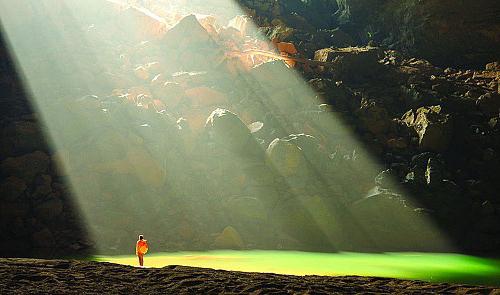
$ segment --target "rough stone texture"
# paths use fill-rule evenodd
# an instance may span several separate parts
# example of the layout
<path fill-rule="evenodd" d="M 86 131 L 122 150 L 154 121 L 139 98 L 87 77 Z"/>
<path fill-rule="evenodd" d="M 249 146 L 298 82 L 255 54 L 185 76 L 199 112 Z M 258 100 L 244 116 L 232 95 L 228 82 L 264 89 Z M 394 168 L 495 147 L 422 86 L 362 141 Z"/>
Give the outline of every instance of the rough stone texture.
<path fill-rule="evenodd" d="M 72 206 L 73 195 L 63 176 L 71 175 L 71 182 L 80 189 L 79 202 L 87 208 L 103 249 L 110 253 L 130 253 L 130 238 L 147 229 L 148 240 L 156 241 L 159 249 L 171 250 L 210 249 L 224 228 L 234 228 L 247 248 L 336 250 L 334 240 L 348 250 L 382 251 L 394 245 L 373 243 L 349 214 L 353 209 L 376 232 L 404 250 L 422 249 L 421 245 L 398 240 L 397 233 L 410 227 L 409 223 L 386 225 L 393 232 L 384 232 L 384 222 L 377 208 L 386 206 L 393 209 L 392 219 L 411 220 L 424 216 L 445 232 L 460 250 L 498 253 L 500 242 L 497 227 L 500 214 L 499 184 L 500 118 L 497 113 L 498 65 L 490 63 L 485 70 L 441 69 L 426 60 L 406 57 L 402 52 L 371 47 L 329 48 L 323 60 L 336 65 L 327 71 L 313 66 L 316 62 L 296 63 L 295 73 L 281 61 L 267 62 L 246 71 L 237 67 L 230 70 L 219 59 L 221 46 L 233 54 L 235 47 L 225 48 L 223 39 L 215 38 L 193 16 L 181 21 L 172 34 L 147 42 L 125 34 L 126 29 L 113 27 L 112 22 L 85 32 L 85 39 L 68 18 L 61 19 L 70 36 L 78 36 L 77 42 L 47 42 L 56 30 L 53 23 L 37 27 L 47 19 L 18 19 L 29 29 L 24 37 L 29 40 L 30 66 L 48 72 L 40 85 L 48 95 L 45 107 L 65 144 L 53 151 L 40 144 L 37 117 L 18 104 L 28 104 L 13 71 L 0 64 L 2 90 L 0 127 L 2 131 L 0 189 L 0 229 L 3 236 L 11 236 L 17 252 L 2 244 L 0 248 L 2 255 L 34 255 L 36 248 L 51 249 L 57 256 L 69 249 L 82 250 L 91 245 L 78 223 L 83 217 Z M 284 16 L 285 7 L 278 1 L 251 1 L 272 10 L 261 9 L 255 19 L 269 15 L 266 28 L 273 30 L 282 25 L 280 33 L 292 39 L 300 56 L 312 57 L 315 50 L 335 45 L 334 39 L 348 39 L 339 32 L 333 39 L 328 36 L 337 28 L 307 31 L 296 28 L 309 21 L 302 16 Z M 376 42 L 388 37 L 374 25 L 365 25 L 374 18 L 357 17 L 364 3 L 368 10 L 376 1 L 343 1 L 339 4 L 346 12 L 341 31 L 364 45 L 371 35 Z M 64 71 L 54 72 L 49 56 L 65 64 Z M 409 1 L 392 2 L 397 19 L 400 5 L 407 5 Z M 407 207 L 399 199 L 415 201 L 419 206 Z M 412 9 L 435 2 L 419 0 Z M 166 59 L 164 47 L 173 47 L 172 55 Z M 307 91 L 302 77 L 318 92 Z M 191 36 L 184 34 L 189 28 L 197 32 Z M 401 27 L 397 29 L 416 30 L 422 27 Z M 358 22 L 349 26 L 349 16 Z M 61 162 L 68 171 L 58 171 Z M 81 22 L 91 27 L 90 18 Z M 261 126 L 251 132 L 247 126 Z M 204 46 L 206 50 L 197 51 L 196 46 Z M 199 68 L 203 72 L 184 72 Z M 267 160 L 263 151 L 268 147 Z M 99 63 L 94 57 L 99 52 Z"/>
<path fill-rule="evenodd" d="M 299 293 L 342 294 L 374 293 L 378 294 L 403 293 L 417 294 L 422 292 L 445 294 L 449 293 L 460 294 L 476 293 L 481 294 L 496 294 L 500 290 L 493 287 L 486 287 L 448 284 L 435 284 L 418 281 L 403 280 L 384 278 L 360 277 L 295 276 L 271 274 L 237 272 L 178 266 L 171 266 L 156 269 L 150 268 L 144 269 L 107 263 L 60 260 L 2 259 L 0 263 L 0 288 L 7 293 L 17 294 L 43 293 L 62 294 L 102 294 L 145 293 L 149 294 L 158 293 L 193 294 L 212 293 L 217 294 L 224 293 L 239 294 L 258 293 L 281 294 L 285 292 Z"/>
<path fill-rule="evenodd" d="M 453 134 L 453 128 L 449 114 L 441 114 L 441 106 L 432 106 L 428 108 L 420 108 L 416 110 L 415 114 L 411 110 L 404 115 L 403 119 L 409 127 L 413 127 L 418 135 L 420 148 L 424 150 L 437 151 L 443 151 L 447 149 Z"/>
<path fill-rule="evenodd" d="M 386 42 L 391 43 L 397 48 L 405 51 L 410 54 L 425 58 L 438 65 L 473 65 L 477 67 L 481 67 L 490 62 L 500 59 L 500 53 L 496 48 L 500 47 L 499 31 L 500 27 L 497 17 L 500 12 L 500 6 L 497 1 L 481 0 L 454 1 L 450 0 L 430 0 L 420 1 L 409 0 L 405 1 L 385 1 L 378 20 L 381 24 L 381 28 L 389 38 Z M 377 28 L 377 22 L 373 26 Z"/>
<path fill-rule="evenodd" d="M 500 45 L 499 33 L 500 25 L 496 17 L 500 12 L 500 6 L 496 1 L 486 0 L 468 0 L 459 2 L 452 0 L 427 0 L 423 1 L 411 0 L 334 0 L 330 1 L 321 1 L 321 5 L 328 7 L 324 14 L 327 17 L 333 7 L 337 8 L 330 21 L 325 21 L 332 30 L 338 26 L 355 40 L 357 45 L 365 45 L 372 40 L 411 55 L 427 59 L 436 65 L 471 66 L 482 68 L 485 64 L 499 60 L 500 56 L 497 49 Z M 256 9 L 257 14 L 269 22 L 280 14 L 268 13 L 272 11 L 282 11 L 263 6 L 264 1 L 247 1 L 241 0 L 242 5 Z M 310 26 L 308 30 L 314 32 L 314 29 L 323 28 L 324 24 L 319 24 L 304 16 L 310 12 L 304 5 L 295 6 L 295 11 Z M 287 27 L 291 30 L 302 30 L 306 27 L 303 22 L 295 23 L 288 21 Z M 277 1 L 272 4 L 280 8 L 283 1 Z M 331 41 L 327 46 L 336 44 Z M 318 36 L 320 30 L 313 34 Z M 265 4 L 271 5 L 269 1 Z"/>

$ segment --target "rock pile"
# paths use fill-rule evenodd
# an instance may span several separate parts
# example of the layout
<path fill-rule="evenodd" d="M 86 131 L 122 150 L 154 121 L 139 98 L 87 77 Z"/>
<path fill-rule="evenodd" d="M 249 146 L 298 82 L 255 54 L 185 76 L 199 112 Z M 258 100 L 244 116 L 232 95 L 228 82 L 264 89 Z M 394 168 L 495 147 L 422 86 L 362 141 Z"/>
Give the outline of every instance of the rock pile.
<path fill-rule="evenodd" d="M 70 55 L 64 69 L 42 78 L 38 104 L 48 119 L 47 132 L 53 134 L 55 145 L 52 150 L 44 146 L 38 121 L 26 116 L 14 116 L 2 121 L 0 205 L 3 232 L 13 234 L 18 245 L 30 249 L 80 249 L 91 246 L 77 222 L 81 217 L 98 236 L 99 248 L 105 252 L 127 252 L 137 233 L 145 233 L 158 249 L 179 250 L 217 248 L 272 248 L 328 250 L 443 250 L 444 242 L 423 220 L 432 220 L 458 244 L 470 251 L 496 250 L 500 244 L 500 201 L 497 188 L 500 143 L 499 68 L 494 62 L 481 71 L 441 69 L 422 59 L 403 57 L 399 52 L 372 47 L 330 48 L 313 39 L 301 42 L 289 37 L 278 41 L 296 41 L 298 53 L 283 44 L 274 50 L 267 42 L 245 35 L 242 18 L 233 21 L 235 26 L 220 26 L 210 18 L 191 15 L 180 19 L 175 26 L 153 16 L 149 30 L 109 37 L 117 28 L 114 20 L 138 14 L 147 22 L 149 14 L 129 6 L 109 21 L 82 28 L 67 27 L 77 36 L 85 35 L 84 43 L 52 41 L 48 46 L 39 44 L 27 64 L 51 70 L 50 60 L 44 61 L 45 56 L 55 56 L 53 49 Z M 315 49 L 315 61 L 296 58 L 295 72 L 287 58 L 302 56 Z M 83 216 L 72 210 L 71 198 L 77 200 Z M 68 177 L 74 189 L 72 198 L 66 182 Z M 275 6 L 269 11 L 290 9 Z M 33 28 L 34 20 L 23 28 Z M 275 34 L 288 34 L 283 28 Z"/>

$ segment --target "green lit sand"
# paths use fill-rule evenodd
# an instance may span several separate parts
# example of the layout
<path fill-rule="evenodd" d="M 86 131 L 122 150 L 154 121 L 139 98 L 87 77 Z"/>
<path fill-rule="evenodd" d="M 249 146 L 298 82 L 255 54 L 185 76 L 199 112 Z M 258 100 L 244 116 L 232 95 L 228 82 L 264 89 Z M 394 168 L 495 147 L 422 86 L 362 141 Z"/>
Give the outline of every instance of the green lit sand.
<path fill-rule="evenodd" d="M 162 267 L 168 265 L 178 265 L 250 272 L 265 272 L 295 275 L 317 275 L 340 276 L 348 275 L 371 276 L 421 280 L 435 282 L 445 282 L 492 285 L 500 286 L 500 261 L 457 254 L 417 253 L 385 253 L 381 254 L 341 253 L 316 253 L 292 251 L 262 251 L 258 250 L 246 251 L 228 251 L 188 252 L 160 253 L 148 254 L 145 258 L 145 267 Z M 137 265 L 137 258 L 133 256 L 97 256 L 94 260 L 129 265 Z"/>

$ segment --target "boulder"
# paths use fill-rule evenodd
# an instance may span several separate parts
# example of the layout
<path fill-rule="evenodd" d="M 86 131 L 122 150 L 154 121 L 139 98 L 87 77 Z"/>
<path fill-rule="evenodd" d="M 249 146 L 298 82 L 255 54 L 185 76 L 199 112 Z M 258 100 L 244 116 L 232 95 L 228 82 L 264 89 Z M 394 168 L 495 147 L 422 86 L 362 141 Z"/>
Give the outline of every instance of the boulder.
<path fill-rule="evenodd" d="M 441 113 L 441 107 L 439 106 L 421 107 L 415 113 L 412 109 L 402 116 L 402 121 L 406 123 L 407 126 L 413 128 L 417 134 L 419 139 L 419 147 L 424 150 L 439 152 L 445 151 L 449 146 L 453 133 L 453 126 L 451 118 L 451 115 Z"/>
<path fill-rule="evenodd" d="M 497 62 L 493 62 L 486 64 L 485 69 L 488 71 L 500 71 L 500 62 L 496 61 Z"/>
<path fill-rule="evenodd" d="M 332 72 L 334 79 L 358 82 L 362 81 L 368 78 L 373 78 L 381 71 L 381 66 L 378 61 L 379 61 L 381 54 L 381 50 L 376 47 L 348 47 L 344 48 L 327 48 L 318 50 L 315 52 L 314 59 L 323 62 L 332 62 Z"/>
<path fill-rule="evenodd" d="M 269 145 L 266 151 L 266 154 L 268 161 L 281 175 L 286 177 L 298 174 L 300 170 L 303 170 L 305 166 L 305 158 L 301 149 L 294 143 L 283 140 L 276 138 Z"/>
<path fill-rule="evenodd" d="M 162 46 L 165 51 L 165 55 L 167 63 L 177 65 L 176 68 L 186 71 L 195 70 L 202 70 L 211 69 L 218 65 L 223 59 L 223 53 L 214 40 L 207 31 L 200 23 L 195 15 L 189 15 L 180 20 L 175 26 L 165 33 L 161 40 Z"/>
<path fill-rule="evenodd" d="M 205 128 L 212 140 L 216 145 L 216 146 L 244 156 L 254 156 L 259 154 L 263 151 L 255 140 L 247 126 L 242 122 L 236 114 L 224 109 L 218 108 L 212 112 L 206 121 Z"/>
<path fill-rule="evenodd" d="M 223 249 L 243 249 L 245 245 L 238 231 L 231 226 L 227 226 L 222 232 L 223 233 L 218 234 L 214 241 L 213 246 L 214 248 Z"/>
<path fill-rule="evenodd" d="M 388 169 L 379 173 L 375 178 L 375 183 L 380 187 L 384 189 L 391 189 L 395 188 L 395 185 L 398 181 L 399 176 L 396 170 L 392 169 Z"/>
<path fill-rule="evenodd" d="M 490 92 L 480 96 L 476 102 L 478 108 L 485 116 L 489 117 L 498 116 L 500 113 L 500 94 L 496 93 L 490 93 Z"/>

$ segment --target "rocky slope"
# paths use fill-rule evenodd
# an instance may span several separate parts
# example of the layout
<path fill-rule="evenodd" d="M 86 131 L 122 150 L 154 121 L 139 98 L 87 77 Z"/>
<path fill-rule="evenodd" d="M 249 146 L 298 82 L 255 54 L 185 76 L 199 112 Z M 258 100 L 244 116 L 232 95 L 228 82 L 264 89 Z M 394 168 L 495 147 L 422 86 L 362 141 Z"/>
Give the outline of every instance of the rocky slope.
<path fill-rule="evenodd" d="M 439 66 L 456 66 L 482 68 L 485 64 L 499 59 L 498 49 L 500 45 L 499 33 L 500 23 L 497 16 L 500 12 L 500 5 L 497 1 L 485 0 L 478 1 L 428 0 L 423 1 L 411 0 L 374 0 L 298 1 L 251 1 L 241 0 L 240 3 L 255 13 L 261 25 L 268 28 L 269 35 L 287 40 L 292 40 L 298 43 L 306 43 L 314 39 L 314 46 L 326 47 L 330 46 L 365 45 L 369 42 L 374 42 L 403 52 L 408 55 L 426 59 Z"/>
<path fill-rule="evenodd" d="M 319 31 L 313 35 L 280 25 L 290 20 L 265 23 L 269 13 L 293 8 L 255 9 L 264 26 L 261 31 L 294 43 L 299 52 L 282 52 L 299 60 L 294 69 L 280 60 L 227 56 L 227 52 L 244 51 L 249 44 L 264 46 L 265 42 L 245 36 L 234 28 L 221 28 L 188 15 L 175 26 L 152 18 L 134 7 L 116 11 L 109 5 L 80 18 L 81 26 L 55 4 L 48 22 L 45 14 L 16 19 L 16 31 L 29 41 L 18 46 L 18 53 L 27 52 L 26 69 L 36 69 L 38 106 L 51 124 L 45 126 L 33 112 L 5 48 L 1 50 L 2 92 L 0 210 L 2 236 L 10 236 L 11 243 L 2 245 L 2 255 L 36 255 L 81 252 L 97 245 L 105 252 L 126 253 L 138 233 L 145 233 L 162 250 L 222 248 L 263 248 L 278 249 L 374 251 L 414 250 L 443 251 L 439 235 L 418 223 L 427 218 L 462 251 L 497 255 L 500 248 L 500 213 L 499 174 L 500 126 L 499 65 L 493 62 L 481 70 L 461 70 L 434 66 L 430 62 L 380 47 L 347 47 L 360 41 L 360 37 L 340 29 Z M 100 236 L 91 240 L 81 225 L 85 221 L 73 202 L 77 200 L 93 229 Z M 356 1 L 339 1 L 338 7 L 357 16 Z M 135 18 L 142 20 L 139 32 L 122 24 Z M 320 1 L 314 9 L 328 11 L 336 6 Z M 68 35 L 67 40 L 55 33 L 62 22 Z M 55 145 L 47 146 L 46 132 L 51 130 Z M 294 16 L 301 26 L 311 17 Z M 313 23 L 310 30 L 335 25 Z M 75 189 L 70 190 L 69 177 Z"/>
<path fill-rule="evenodd" d="M 177 266 L 171 266 L 157 269 L 137 268 L 106 263 L 59 260 L 0 259 L 0 286 L 4 292 L 11 294 L 37 294 L 41 293 L 60 294 L 126 294 L 130 293 L 141 294 L 164 293 L 191 294 L 281 294 L 285 293 L 302 294 L 354 294 L 365 293 L 388 294 L 420 294 L 424 293 L 455 294 L 497 294 L 500 290 L 488 287 L 444 284 L 432 284 L 419 281 L 406 281 L 393 279 L 362 277 L 348 277 L 296 276 L 256 273 L 233 272 Z"/>

